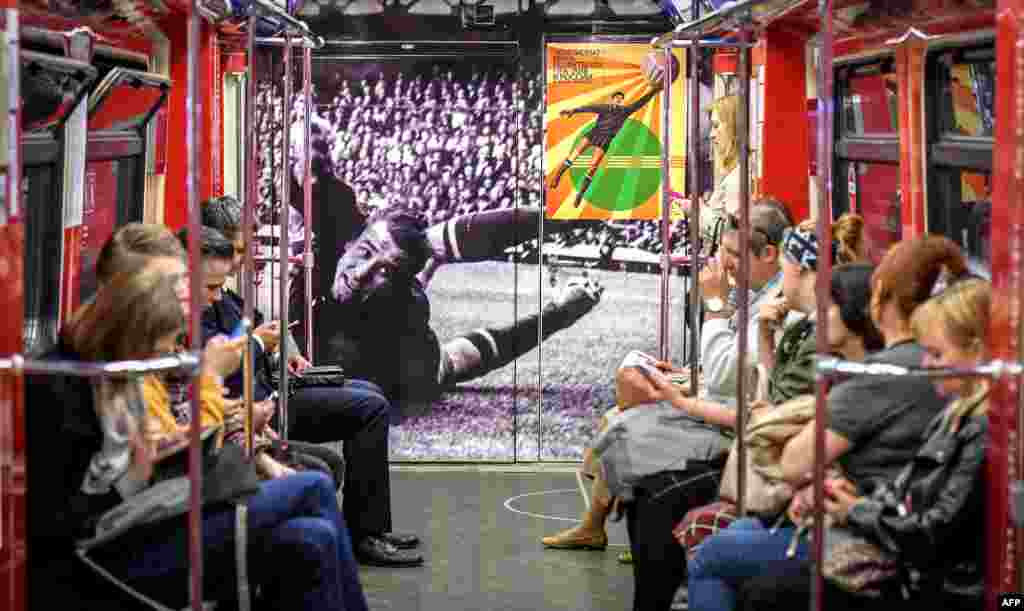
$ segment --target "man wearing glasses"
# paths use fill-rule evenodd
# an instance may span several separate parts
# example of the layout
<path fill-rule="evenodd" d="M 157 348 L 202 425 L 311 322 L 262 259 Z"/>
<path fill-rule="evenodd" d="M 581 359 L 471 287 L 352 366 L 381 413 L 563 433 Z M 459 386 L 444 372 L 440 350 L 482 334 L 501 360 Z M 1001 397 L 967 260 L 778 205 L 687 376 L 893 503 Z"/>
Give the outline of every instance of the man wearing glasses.
<path fill-rule="evenodd" d="M 738 277 L 740 264 L 740 239 L 738 218 L 730 216 L 723 234 L 718 259 L 709 261 L 699 275 L 700 292 L 704 300 L 704 321 L 701 329 L 700 346 L 700 361 L 704 377 L 704 395 L 707 400 L 728 404 L 734 404 L 739 370 L 738 339 L 739 322 L 735 304 L 737 297 L 731 289 L 729 279 Z M 758 313 L 760 305 L 771 300 L 780 300 L 781 274 L 779 245 L 784 231 L 792 225 L 790 214 L 782 203 L 773 199 L 763 199 L 754 203 L 750 211 L 750 288 L 748 316 L 748 341 L 747 367 L 757 365 L 759 352 Z"/>

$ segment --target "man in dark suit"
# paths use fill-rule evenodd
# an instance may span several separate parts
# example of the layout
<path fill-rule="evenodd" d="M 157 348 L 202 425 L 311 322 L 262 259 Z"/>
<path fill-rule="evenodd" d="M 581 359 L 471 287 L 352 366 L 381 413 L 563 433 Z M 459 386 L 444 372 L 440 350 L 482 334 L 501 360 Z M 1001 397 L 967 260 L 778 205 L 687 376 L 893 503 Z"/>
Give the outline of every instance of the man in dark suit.
<path fill-rule="evenodd" d="M 345 473 L 343 493 L 343 511 L 349 524 L 356 555 L 362 563 L 383 566 L 413 566 L 422 564 L 423 556 L 411 550 L 420 544 L 417 536 L 391 533 L 391 508 L 388 457 L 388 438 L 391 405 L 375 385 L 361 380 L 349 380 L 340 386 L 303 388 L 290 395 L 287 413 L 289 438 L 312 443 L 324 443 L 340 439 L 344 441 Z M 241 236 L 236 220 L 234 227 L 226 226 L 231 237 L 225 237 L 217 227 L 204 226 L 202 234 L 206 288 L 209 305 L 202 314 L 203 342 L 217 335 L 232 334 L 238 327 L 243 315 L 243 301 L 237 294 L 224 288 L 224 283 L 240 261 L 235 252 L 245 250 L 236 242 Z M 281 340 L 281 327 L 279 321 L 264 322 L 263 315 L 256 310 L 253 322 L 255 328 L 252 352 L 254 378 L 253 401 L 262 402 L 275 395 L 270 383 L 271 357 L 277 350 Z M 238 202 L 221 199 L 203 204 L 204 221 L 221 222 L 218 212 L 229 211 L 221 217 L 239 219 L 241 214 L 233 214 Z M 241 397 L 244 390 L 241 370 L 224 380 L 230 397 Z M 290 360 L 290 368 L 297 373 L 310 365 L 296 350 Z"/>

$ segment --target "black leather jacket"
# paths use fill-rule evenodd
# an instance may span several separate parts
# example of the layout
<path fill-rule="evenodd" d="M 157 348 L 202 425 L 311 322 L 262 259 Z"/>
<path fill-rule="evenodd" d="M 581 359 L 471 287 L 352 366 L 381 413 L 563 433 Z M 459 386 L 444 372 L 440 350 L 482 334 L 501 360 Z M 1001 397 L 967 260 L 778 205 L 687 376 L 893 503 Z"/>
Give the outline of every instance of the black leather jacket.
<path fill-rule="evenodd" d="M 919 586 L 923 592 L 973 598 L 984 594 L 984 506 L 983 469 L 987 439 L 988 418 L 978 414 L 988 395 L 983 392 L 958 401 L 971 401 L 974 406 L 961 421 L 958 429 L 953 433 L 944 418 L 955 403 L 939 414 L 926 430 L 924 444 L 894 482 L 880 485 L 870 493 L 867 500 L 854 505 L 848 516 L 848 524 L 900 557 L 909 570 L 920 573 Z"/>

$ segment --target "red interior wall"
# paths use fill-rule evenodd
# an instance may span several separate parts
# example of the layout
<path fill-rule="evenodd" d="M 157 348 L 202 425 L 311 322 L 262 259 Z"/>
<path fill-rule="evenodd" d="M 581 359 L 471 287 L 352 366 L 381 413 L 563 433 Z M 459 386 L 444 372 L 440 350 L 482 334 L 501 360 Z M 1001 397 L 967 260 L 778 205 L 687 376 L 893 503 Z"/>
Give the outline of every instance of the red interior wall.
<path fill-rule="evenodd" d="M 187 222 L 187 141 L 186 137 L 187 65 L 188 40 L 187 35 L 187 20 L 177 19 L 161 24 L 171 43 L 171 76 L 173 85 L 168 102 L 167 170 L 165 188 L 164 223 L 172 229 L 177 230 Z M 200 123 L 196 141 L 199 148 L 197 168 L 200 201 L 210 198 L 214 192 L 215 174 L 222 171 L 219 165 L 220 154 L 213 149 L 220 144 L 213 136 L 216 125 L 214 107 L 218 57 L 216 34 L 205 23 L 201 28 L 197 89 Z"/>
<path fill-rule="evenodd" d="M 808 160 L 810 155 L 809 138 L 810 125 L 807 114 L 805 53 L 805 40 L 791 33 L 768 30 L 765 35 L 765 60 L 764 113 L 761 190 L 762 195 L 774 197 L 787 204 L 797 220 L 809 217 L 809 191 Z"/>

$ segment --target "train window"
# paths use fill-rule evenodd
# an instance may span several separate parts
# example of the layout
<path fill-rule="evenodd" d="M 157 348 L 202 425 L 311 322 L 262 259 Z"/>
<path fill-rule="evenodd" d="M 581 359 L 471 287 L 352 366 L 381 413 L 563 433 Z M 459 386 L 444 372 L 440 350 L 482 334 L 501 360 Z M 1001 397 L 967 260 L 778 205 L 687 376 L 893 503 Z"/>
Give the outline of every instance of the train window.
<path fill-rule="evenodd" d="M 114 68 L 108 72 L 90 99 L 89 120 L 89 130 L 139 130 L 144 127 L 163 103 L 170 85 L 168 80 L 157 75 L 121 68 Z"/>
<path fill-rule="evenodd" d="M 855 212 L 864 218 L 869 254 L 873 261 L 880 261 L 888 247 L 900 240 L 902 234 L 900 172 L 898 164 L 840 160 L 835 168 L 839 178 L 834 183 L 834 196 L 837 203 L 843 202 L 841 212 Z"/>
<path fill-rule="evenodd" d="M 892 57 L 882 57 L 839 66 L 836 70 L 835 90 L 838 112 L 836 118 L 836 137 L 833 189 L 833 212 L 837 216 L 850 211 L 864 217 L 871 258 L 878 261 L 889 246 L 902 238 L 902 227 L 900 213 L 899 131 L 898 94 Z"/>
<path fill-rule="evenodd" d="M 929 194 L 928 201 L 928 231 L 944 235 L 958 242 L 973 258 L 987 263 L 989 259 L 989 224 L 991 205 L 991 179 L 995 121 L 995 69 L 994 44 L 987 44 L 964 47 L 939 49 L 929 55 L 927 69 L 929 132 L 928 167 Z"/>
<path fill-rule="evenodd" d="M 78 103 L 96 76 L 96 70 L 88 64 L 74 60 L 27 51 L 22 51 L 21 56 L 21 65 L 22 129 L 25 133 L 49 131 L 59 129 Z"/>
<path fill-rule="evenodd" d="M 939 136 L 946 137 L 969 137 L 990 138 L 994 135 L 995 115 L 995 68 L 994 47 L 988 46 L 971 48 L 945 50 L 934 57 L 936 117 Z"/>
<path fill-rule="evenodd" d="M 898 89 L 892 59 L 886 59 L 882 61 L 840 68 L 837 72 L 837 91 L 839 98 L 840 120 L 840 133 L 846 135 L 895 134 L 899 130 Z"/>

